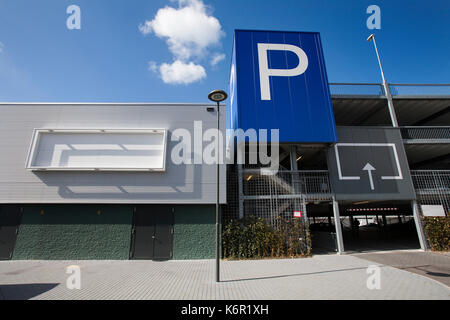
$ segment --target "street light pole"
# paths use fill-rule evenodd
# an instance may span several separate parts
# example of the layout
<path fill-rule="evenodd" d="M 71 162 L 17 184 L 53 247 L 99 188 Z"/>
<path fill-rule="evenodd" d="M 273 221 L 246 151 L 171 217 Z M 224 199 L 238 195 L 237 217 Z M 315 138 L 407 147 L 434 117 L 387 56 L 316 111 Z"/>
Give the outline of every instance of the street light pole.
<path fill-rule="evenodd" d="M 373 41 L 381 73 L 382 77 L 384 90 L 388 103 L 388 109 L 389 111 L 392 124 L 393 127 L 398 127 L 398 123 L 397 120 L 393 103 L 392 97 L 389 86 L 384 75 L 380 57 L 378 51 L 375 39 L 375 35 L 371 34 L 367 39 L 368 42 Z"/>
<path fill-rule="evenodd" d="M 219 158 L 220 149 L 220 102 L 225 100 L 227 98 L 227 94 L 221 90 L 214 90 L 208 94 L 208 98 L 212 101 L 217 102 L 217 136 L 216 159 L 216 282 L 220 282 L 220 256 L 221 252 L 220 247 L 220 221 L 219 204 L 220 200 L 219 195 L 220 188 L 219 171 L 219 165 L 220 157 Z"/>

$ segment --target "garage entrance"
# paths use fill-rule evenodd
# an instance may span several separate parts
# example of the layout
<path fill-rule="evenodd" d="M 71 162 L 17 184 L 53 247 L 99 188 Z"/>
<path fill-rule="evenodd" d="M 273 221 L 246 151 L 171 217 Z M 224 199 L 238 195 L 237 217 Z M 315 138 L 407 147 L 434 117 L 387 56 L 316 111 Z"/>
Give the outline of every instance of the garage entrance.
<path fill-rule="evenodd" d="M 345 251 L 356 252 L 413 249 L 420 249 L 420 245 L 413 215 L 412 208 L 410 203 L 376 202 L 358 202 L 356 203 L 340 205 L 341 219 L 341 223 L 343 234 Z"/>
<path fill-rule="evenodd" d="M 12 258 L 14 248 L 17 236 L 21 218 L 23 210 L 21 206 L 15 205 L 0 205 L 0 260 L 8 260 Z"/>
<path fill-rule="evenodd" d="M 352 203 L 339 203 L 340 221 L 343 236 L 345 252 L 360 252 L 394 250 L 420 249 L 420 245 L 416 227 L 410 202 L 375 202 L 363 201 Z M 329 201 L 318 204 L 307 205 L 307 209 L 312 240 L 312 251 L 316 254 L 337 252 L 337 244 L 335 222 L 332 205 Z"/>
<path fill-rule="evenodd" d="M 132 235 L 131 259 L 141 259 L 164 260 L 172 259 L 173 253 L 173 230 L 174 220 L 172 207 L 165 205 L 142 205 L 140 206 L 136 206 L 134 211 Z"/>

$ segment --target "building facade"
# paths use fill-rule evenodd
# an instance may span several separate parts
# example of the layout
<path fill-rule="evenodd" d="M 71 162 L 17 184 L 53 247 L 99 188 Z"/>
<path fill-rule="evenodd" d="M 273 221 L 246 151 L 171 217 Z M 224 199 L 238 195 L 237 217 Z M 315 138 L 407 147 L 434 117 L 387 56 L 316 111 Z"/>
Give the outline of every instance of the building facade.
<path fill-rule="evenodd" d="M 248 164 L 258 140 L 244 137 L 236 142 L 242 144 L 238 158 L 246 160 L 229 168 L 228 199 L 225 220 L 255 216 L 262 217 L 275 228 L 279 217 L 292 220 L 296 211 L 310 224 L 313 249 L 338 252 L 389 249 L 428 248 L 420 216 L 449 215 L 450 165 L 450 84 L 427 85 L 395 84 L 328 83 L 319 34 L 315 33 L 244 30 L 237 30 L 235 34 L 230 82 L 231 99 L 227 114 L 227 126 L 232 128 L 261 129 L 275 128 L 279 130 L 279 167 L 270 174 L 264 163 Z"/>
<path fill-rule="evenodd" d="M 0 143 L 2 150 L 0 177 L 1 259 L 163 259 L 214 258 L 216 184 L 214 164 L 196 163 L 196 153 L 203 148 L 194 144 L 194 135 L 199 136 L 201 144 L 204 133 L 217 126 L 217 111 L 214 105 L 148 104 L 17 104 L 1 103 L 0 108 Z M 224 204 L 226 191 L 225 172 L 222 172 L 220 199 Z"/>
<path fill-rule="evenodd" d="M 237 30 L 235 35 L 230 76 L 229 102 L 220 109 L 220 131 L 230 130 L 232 138 L 223 139 L 229 163 L 220 167 L 220 199 L 223 222 L 253 216 L 262 217 L 275 229 L 279 216 L 286 220 L 303 219 L 309 224 L 313 250 L 335 252 L 428 247 L 420 215 L 448 215 L 450 210 L 450 85 L 422 85 L 390 84 L 388 94 L 382 84 L 328 83 L 319 33 L 309 33 Z M 214 150 L 218 111 L 215 105 L 204 104 L 26 103 L 0 103 L 0 259 L 190 259 L 213 258 L 215 254 L 216 155 Z M 262 149 L 270 150 L 271 163 L 264 162 L 260 157 Z M 397 122 L 393 122 L 387 106 L 390 98 Z"/>

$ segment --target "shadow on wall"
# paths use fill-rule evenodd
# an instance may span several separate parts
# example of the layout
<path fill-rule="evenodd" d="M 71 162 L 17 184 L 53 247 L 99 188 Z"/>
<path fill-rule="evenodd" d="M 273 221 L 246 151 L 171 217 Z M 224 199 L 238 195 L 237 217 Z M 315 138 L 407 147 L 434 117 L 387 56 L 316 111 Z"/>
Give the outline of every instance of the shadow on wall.
<path fill-rule="evenodd" d="M 58 187 L 58 194 L 61 198 L 68 199 L 93 199 L 142 200 L 169 200 L 174 199 L 195 200 L 202 199 L 201 183 L 203 174 L 201 165 L 189 165 L 185 166 L 169 167 L 167 171 L 172 171 L 170 175 L 166 172 L 35 172 L 36 176 L 49 187 Z"/>
<path fill-rule="evenodd" d="M 59 283 L 39 283 L 35 284 L 16 284 L 0 285 L 0 300 L 27 300 L 38 296 L 44 293 L 53 289 L 59 285 Z"/>
<path fill-rule="evenodd" d="M 173 200 L 199 200 L 203 197 L 201 185 L 205 183 L 204 179 L 208 176 L 207 172 L 214 168 L 200 164 L 174 164 L 171 160 L 171 150 L 177 142 L 172 140 L 169 132 L 166 159 L 166 172 L 139 172 L 125 171 L 105 172 L 61 171 L 33 172 L 39 179 L 49 187 L 57 187 L 59 196 L 64 199 L 102 200 L 106 199 L 129 200 L 158 200 L 162 201 Z M 190 151 L 188 158 L 194 159 L 202 156 Z M 90 151 L 85 151 L 87 155 L 92 155 Z M 67 162 L 64 156 L 63 162 Z"/>

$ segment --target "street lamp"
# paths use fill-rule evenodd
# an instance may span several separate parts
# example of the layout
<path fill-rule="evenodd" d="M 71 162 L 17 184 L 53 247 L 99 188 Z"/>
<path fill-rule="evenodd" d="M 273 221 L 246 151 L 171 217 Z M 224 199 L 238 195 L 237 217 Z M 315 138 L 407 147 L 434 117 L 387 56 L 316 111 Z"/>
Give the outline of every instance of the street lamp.
<path fill-rule="evenodd" d="M 378 61 L 382 77 L 384 90 L 385 92 L 388 103 L 388 107 L 390 115 L 391 120 L 393 127 L 398 127 L 398 124 L 392 99 L 392 97 L 390 91 L 389 86 L 385 78 L 381 63 L 380 57 L 377 48 L 374 34 L 371 34 L 367 39 L 368 42 L 373 41 Z"/>
<path fill-rule="evenodd" d="M 214 90 L 209 93 L 208 98 L 210 100 L 217 103 L 217 137 L 216 160 L 216 282 L 220 282 L 220 231 L 219 208 L 219 159 L 220 145 L 219 140 L 220 134 L 219 136 L 220 130 L 220 102 L 221 102 L 227 99 L 227 93 L 222 90 Z"/>

